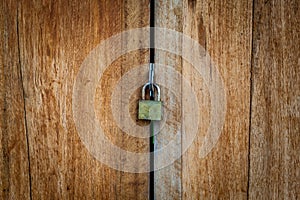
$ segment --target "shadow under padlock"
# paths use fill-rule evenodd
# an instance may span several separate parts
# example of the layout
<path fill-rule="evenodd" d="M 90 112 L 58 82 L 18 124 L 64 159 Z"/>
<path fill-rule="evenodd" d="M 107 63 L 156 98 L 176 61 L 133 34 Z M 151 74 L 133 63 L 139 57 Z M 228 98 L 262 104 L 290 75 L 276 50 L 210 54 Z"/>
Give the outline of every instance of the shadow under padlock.
<path fill-rule="evenodd" d="M 162 118 L 162 101 L 160 101 L 161 94 L 160 91 L 160 87 L 156 84 L 148 82 L 148 83 L 145 84 L 142 89 L 142 100 L 139 100 L 138 111 L 138 119 L 143 120 L 160 121 Z M 150 100 L 150 92 L 146 93 L 147 88 L 150 91 L 150 87 L 152 86 L 152 84 L 155 90 L 154 91 L 155 100 Z M 149 99 L 148 101 L 146 98 L 146 97 Z M 145 95 L 148 94 L 147 96 Z M 156 94 L 155 92 L 156 90 Z"/>

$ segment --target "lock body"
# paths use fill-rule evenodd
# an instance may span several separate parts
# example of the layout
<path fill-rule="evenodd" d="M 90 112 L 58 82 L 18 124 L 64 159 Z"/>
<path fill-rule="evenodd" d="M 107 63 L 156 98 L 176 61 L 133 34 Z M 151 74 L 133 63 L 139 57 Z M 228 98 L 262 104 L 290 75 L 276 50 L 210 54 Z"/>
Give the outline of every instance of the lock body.
<path fill-rule="evenodd" d="M 142 89 L 142 100 L 139 101 L 139 108 L 138 115 L 138 119 L 145 120 L 152 120 L 156 121 L 161 120 L 162 116 L 162 103 L 160 100 L 160 90 L 159 86 L 153 83 L 148 82 L 148 83 L 145 84 Z M 151 85 L 153 85 L 157 92 L 157 96 L 156 100 L 145 100 L 145 94 L 146 88 L 150 86 Z"/>
<path fill-rule="evenodd" d="M 147 100 L 139 100 L 139 104 L 138 119 L 145 120 L 155 120 L 153 121 L 161 120 L 162 116 L 162 103 L 161 101 Z"/>

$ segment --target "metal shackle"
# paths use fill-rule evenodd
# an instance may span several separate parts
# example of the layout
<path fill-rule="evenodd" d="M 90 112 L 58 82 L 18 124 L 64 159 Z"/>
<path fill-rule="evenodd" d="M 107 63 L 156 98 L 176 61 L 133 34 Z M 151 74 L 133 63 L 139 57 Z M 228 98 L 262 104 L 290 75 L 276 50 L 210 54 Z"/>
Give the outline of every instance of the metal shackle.
<path fill-rule="evenodd" d="M 145 84 L 142 89 L 142 99 L 145 100 L 145 93 L 147 86 L 150 86 L 152 84 L 149 82 Z M 157 92 L 157 101 L 160 101 L 160 87 L 158 85 L 153 83 L 153 86 L 156 88 Z"/>

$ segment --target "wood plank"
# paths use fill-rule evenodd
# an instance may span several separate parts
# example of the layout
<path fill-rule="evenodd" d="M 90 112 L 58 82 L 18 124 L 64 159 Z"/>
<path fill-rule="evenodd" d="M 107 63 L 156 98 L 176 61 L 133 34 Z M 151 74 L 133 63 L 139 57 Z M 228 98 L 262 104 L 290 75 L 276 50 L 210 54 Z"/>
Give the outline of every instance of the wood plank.
<path fill-rule="evenodd" d="M 253 82 L 252 97 L 251 137 L 250 168 L 250 184 L 249 199 L 300 199 L 299 182 L 300 178 L 299 167 L 300 160 L 299 156 L 300 148 L 300 139 L 299 135 L 300 129 L 300 69 L 299 61 L 300 53 L 299 49 L 300 43 L 300 4 L 298 0 L 282 1 L 255 1 L 254 8 L 253 47 L 253 61 L 252 78 Z"/>
<path fill-rule="evenodd" d="M 250 88 L 250 74 L 251 42 L 252 6 L 251 1 L 228 1 L 184 0 L 183 7 L 184 18 L 182 23 L 184 24 L 183 33 L 190 36 L 201 44 L 206 51 L 210 56 L 215 67 L 219 70 L 225 86 L 224 89 L 226 96 L 226 117 L 221 134 L 215 146 L 209 154 L 201 157 L 203 151 L 204 139 L 208 133 L 209 127 L 216 125 L 214 121 L 209 121 L 212 114 L 212 96 L 209 92 L 207 83 L 204 82 L 205 78 L 212 81 L 216 81 L 216 77 L 212 75 L 209 77 L 200 77 L 194 73 L 190 65 L 186 62 L 183 63 L 183 74 L 193 81 L 192 84 L 198 98 L 200 110 L 200 130 L 194 142 L 182 158 L 182 199 L 247 199 L 248 165 L 248 143 Z M 223 92 L 217 88 L 212 90 L 211 94 Z"/>
<path fill-rule="evenodd" d="M 120 193 L 120 199 L 147 199 L 149 195 L 149 177 L 148 173 L 137 173 L 121 172 L 120 179 L 121 190 Z M 124 3 L 123 24 L 123 30 L 128 30 L 140 28 L 145 27 L 149 27 L 149 4 L 150 4 L 149 0 L 144 1 L 128 0 Z M 123 56 L 122 63 L 122 70 L 121 72 L 122 76 L 135 68 L 140 66 L 149 62 L 149 50 L 145 49 L 143 50 L 138 50 L 133 52 L 129 52 Z M 142 153 L 149 152 L 149 144 L 147 138 L 142 138 L 134 137 L 129 133 L 124 131 L 121 136 L 122 140 L 122 144 L 120 146 L 125 150 L 138 153 Z M 137 110 L 138 101 L 140 98 L 141 90 L 136 90 L 132 95 L 129 101 L 129 105 L 131 108 L 131 116 L 127 116 L 125 112 L 120 113 L 121 119 L 130 118 L 138 125 L 137 118 L 138 115 Z M 125 84 L 122 88 L 122 92 L 120 95 L 120 100 L 123 99 L 128 89 Z M 129 42 L 126 42 L 126 45 L 122 46 L 122 49 L 126 50 L 131 49 L 134 45 Z M 140 79 L 137 77 L 132 80 L 133 85 L 141 86 Z M 132 161 L 136 164 L 136 168 L 139 168 L 139 165 L 142 161 L 138 158 Z M 126 156 L 127 162 L 131 162 L 132 158 L 127 158 Z M 138 38 L 142 36 L 137 36 L 136 40 L 137 39 L 143 40 L 143 38 Z M 124 40 L 128 40 L 130 38 L 123 38 Z"/>
<path fill-rule="evenodd" d="M 73 1 L 27 1 L 22 3 L 20 26 L 21 44 L 21 59 L 25 90 L 31 161 L 32 189 L 32 198 L 37 199 L 126 199 L 143 198 L 147 193 L 148 187 L 145 181 L 146 174 L 129 174 L 120 172 L 102 164 L 89 153 L 77 134 L 72 113 L 72 101 L 73 85 L 81 64 L 90 51 L 105 39 L 128 28 L 143 26 L 147 26 L 147 1 L 134 6 L 132 1 Z M 107 95 L 102 103 L 109 102 L 111 87 L 105 86 L 116 84 L 122 75 L 122 58 L 111 65 L 106 75 L 98 87 Z M 126 148 L 126 142 L 123 142 L 123 137 L 117 137 L 120 132 L 111 119 L 101 124 L 110 128 L 111 141 L 122 148 Z M 109 110 L 105 110 L 99 115 L 103 115 L 109 119 Z M 133 12 L 131 17 L 127 19 L 127 14 Z M 110 55 L 106 55 L 108 59 Z"/>
<path fill-rule="evenodd" d="M 0 128 L 0 195 L 0 199 L 29 199 L 30 197 L 29 163 L 26 133 L 26 129 L 24 103 L 23 87 L 22 86 L 21 67 L 19 58 L 18 29 L 18 24 L 19 20 L 18 15 L 18 3 L 15 1 L 1 1 L 0 6 L 0 25 L 1 29 L 0 34 L 0 42 L 1 46 L 0 59 L 0 107 L 1 111 Z"/>
<path fill-rule="evenodd" d="M 181 102 L 182 98 L 181 91 L 181 77 L 175 76 L 175 72 L 181 73 L 182 64 L 182 60 L 180 56 L 158 49 L 155 50 L 156 75 L 156 79 L 161 88 L 162 99 L 164 107 L 164 118 L 161 123 L 154 125 L 161 129 L 155 138 L 156 142 L 155 147 L 155 151 L 161 151 L 166 152 L 170 155 L 169 159 L 177 155 L 181 156 Z M 181 199 L 181 157 L 177 160 L 164 168 L 155 171 L 155 199 Z M 155 7 L 155 27 L 164 28 L 182 32 L 182 1 L 174 0 L 157 0 Z M 171 49 L 180 51 L 182 47 L 181 41 L 178 40 L 172 43 L 167 42 L 171 47 Z M 156 34 L 156 41 L 164 41 L 168 40 L 168 34 Z M 162 160 L 161 157 L 156 154 L 154 159 L 157 166 L 166 162 L 166 160 Z M 176 148 L 171 149 L 167 145 L 171 142 L 175 142 Z M 168 71 L 167 67 L 171 67 Z"/>

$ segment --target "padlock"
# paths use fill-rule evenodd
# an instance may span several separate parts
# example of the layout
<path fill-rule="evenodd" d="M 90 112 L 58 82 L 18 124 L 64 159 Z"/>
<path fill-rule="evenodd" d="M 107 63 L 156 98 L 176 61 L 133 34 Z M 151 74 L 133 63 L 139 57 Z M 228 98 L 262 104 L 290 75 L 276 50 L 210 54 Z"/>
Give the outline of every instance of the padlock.
<path fill-rule="evenodd" d="M 147 120 L 161 120 L 162 116 L 162 103 L 160 100 L 160 89 L 158 85 L 154 84 L 153 85 L 157 91 L 157 99 L 155 100 L 145 100 L 145 92 L 147 87 L 151 85 L 149 82 L 145 84 L 142 89 L 142 100 L 139 100 L 139 106 L 138 115 L 138 119 Z"/>

